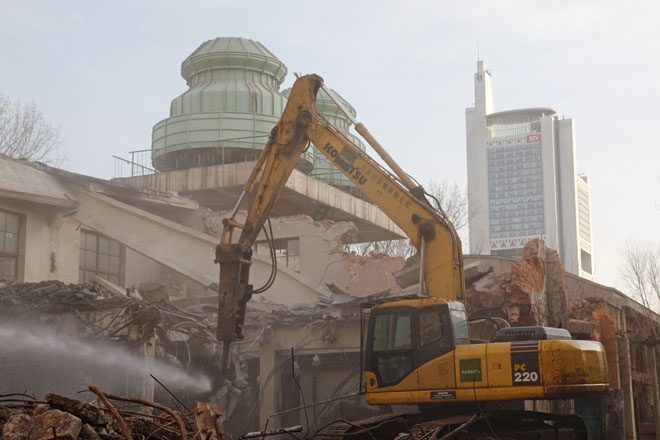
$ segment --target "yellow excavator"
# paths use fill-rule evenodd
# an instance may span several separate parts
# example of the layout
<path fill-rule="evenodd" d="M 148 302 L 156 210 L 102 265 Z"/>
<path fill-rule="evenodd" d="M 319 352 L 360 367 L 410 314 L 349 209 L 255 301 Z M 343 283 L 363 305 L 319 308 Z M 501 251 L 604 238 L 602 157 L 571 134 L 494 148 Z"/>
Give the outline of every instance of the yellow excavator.
<path fill-rule="evenodd" d="M 450 403 L 569 398 L 597 395 L 609 389 L 606 356 L 603 347 L 599 342 L 571 340 L 567 330 L 538 327 L 502 329 L 494 343 L 471 343 L 464 301 L 465 291 L 461 242 L 451 222 L 439 206 L 432 207 L 422 187 L 400 168 L 361 123 L 345 112 L 355 125 L 356 131 L 366 139 L 392 171 L 386 169 L 355 145 L 318 113 L 316 107 L 317 92 L 322 87 L 339 107 L 344 107 L 324 85 L 321 76 L 312 74 L 298 78 L 293 86 L 286 107 L 231 214 L 225 221 L 221 241 L 216 250 L 216 262 L 220 264 L 218 339 L 224 342 L 223 369 L 227 361 L 230 342 L 241 338 L 246 303 L 256 292 L 249 283 L 252 248 L 274 204 L 302 153 L 311 144 L 323 154 L 406 233 L 417 249 L 420 257 L 420 293 L 414 298 L 394 299 L 373 305 L 370 311 L 364 359 L 364 376 L 367 402 L 376 405 L 399 404 L 416 404 L 445 408 Z M 252 195 L 245 224 L 238 223 L 234 218 L 246 194 Z M 231 242 L 235 228 L 242 229 L 237 243 Z"/>

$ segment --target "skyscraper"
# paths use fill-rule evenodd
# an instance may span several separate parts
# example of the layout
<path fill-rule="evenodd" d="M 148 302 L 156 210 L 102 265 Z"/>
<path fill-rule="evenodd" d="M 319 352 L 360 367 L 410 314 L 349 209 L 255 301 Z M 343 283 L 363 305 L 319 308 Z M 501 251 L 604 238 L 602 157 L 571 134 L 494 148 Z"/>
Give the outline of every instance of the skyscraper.
<path fill-rule="evenodd" d="M 559 119 L 553 108 L 532 108 L 495 112 L 491 84 L 491 75 L 483 61 L 479 61 L 474 79 L 475 93 L 475 105 L 466 109 L 468 188 L 471 217 L 469 223 L 470 253 L 520 257 L 525 243 L 534 238 L 542 238 L 550 248 L 557 249 L 568 272 L 593 280 L 594 267 L 589 179 L 576 173 L 575 128 L 573 119 Z"/>

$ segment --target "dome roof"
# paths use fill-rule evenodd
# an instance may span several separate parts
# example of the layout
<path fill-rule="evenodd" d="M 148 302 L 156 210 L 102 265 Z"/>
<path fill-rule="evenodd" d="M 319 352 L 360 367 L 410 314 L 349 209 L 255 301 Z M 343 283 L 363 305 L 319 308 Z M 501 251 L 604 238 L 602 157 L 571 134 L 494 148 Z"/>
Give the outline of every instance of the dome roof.
<path fill-rule="evenodd" d="M 272 129 L 279 119 L 286 104 L 287 99 L 278 92 L 287 72 L 286 66 L 262 44 L 246 38 L 223 37 L 204 42 L 185 59 L 181 66 L 181 73 L 189 89 L 172 100 L 170 107 L 170 116 L 155 125 L 152 132 L 152 162 L 155 169 L 161 170 L 230 163 L 256 159 L 265 145 Z M 304 154 L 299 161 L 299 169 L 305 172 L 312 171 L 314 157 L 311 151 Z"/>
<path fill-rule="evenodd" d="M 260 43 L 249 39 L 237 37 L 220 37 L 203 43 L 181 63 L 181 75 L 188 83 L 193 75 L 209 70 L 233 68 L 253 70 L 268 73 L 276 77 L 280 85 L 287 73 L 287 68 L 276 56 Z"/>

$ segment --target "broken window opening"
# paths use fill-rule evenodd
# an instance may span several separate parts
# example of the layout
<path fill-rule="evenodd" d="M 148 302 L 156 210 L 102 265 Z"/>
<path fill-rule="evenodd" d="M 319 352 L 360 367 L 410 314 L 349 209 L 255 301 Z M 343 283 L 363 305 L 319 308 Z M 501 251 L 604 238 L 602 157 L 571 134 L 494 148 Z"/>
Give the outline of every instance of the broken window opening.
<path fill-rule="evenodd" d="M 118 285 L 121 285 L 123 261 L 122 248 L 119 242 L 98 234 L 84 230 L 81 231 L 80 246 L 80 257 L 79 278 L 80 282 L 91 283 L 95 275 Z"/>
<path fill-rule="evenodd" d="M 14 213 L 0 210 L 0 281 L 16 281 L 18 269 L 19 249 L 20 215 Z"/>
<path fill-rule="evenodd" d="M 297 272 L 300 272 L 300 253 L 299 238 L 284 238 L 280 239 L 275 239 L 273 242 L 278 266 L 281 266 L 289 268 Z M 270 256 L 270 248 L 267 241 L 260 241 L 256 243 L 256 254 Z"/>

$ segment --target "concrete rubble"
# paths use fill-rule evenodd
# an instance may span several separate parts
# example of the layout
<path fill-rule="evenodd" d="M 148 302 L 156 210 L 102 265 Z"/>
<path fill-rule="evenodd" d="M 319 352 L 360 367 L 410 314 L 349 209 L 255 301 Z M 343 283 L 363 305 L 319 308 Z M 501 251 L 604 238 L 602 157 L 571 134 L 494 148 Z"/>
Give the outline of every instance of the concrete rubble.
<path fill-rule="evenodd" d="M 0 439 L 5 440 L 131 440 L 135 438 L 152 438 L 158 440 L 185 440 L 189 437 L 207 439 L 222 440 L 226 437 L 223 427 L 217 420 L 221 413 L 218 405 L 197 403 L 191 411 L 181 407 L 170 408 L 154 402 L 103 393 L 94 386 L 89 386 L 96 395 L 91 403 L 51 393 L 46 394 L 43 400 L 38 400 L 33 396 L 21 393 L 0 395 Z"/>
<path fill-rule="evenodd" d="M 168 300 L 179 296 L 175 285 L 164 283 L 159 287 L 153 283 L 130 290 L 126 296 L 118 296 L 95 284 L 68 284 L 55 280 L 37 283 L 18 283 L 0 287 L 0 339 L 7 324 L 18 320 L 32 327 L 43 327 L 48 334 L 60 335 L 58 339 L 73 338 L 67 349 L 87 343 L 103 350 L 107 343 L 120 347 L 142 359 L 154 359 L 193 373 L 205 374 L 212 379 L 208 390 L 175 389 L 177 394 L 184 402 L 205 401 L 223 408 L 223 419 L 235 434 L 258 428 L 259 408 L 264 397 L 257 382 L 259 371 L 253 372 L 253 354 L 275 342 L 275 332 L 283 328 L 305 329 L 307 337 L 318 337 L 319 343 L 329 347 L 338 344 L 347 322 L 358 324 L 360 304 L 365 298 L 355 298 L 338 291 L 334 302 L 290 307 L 258 300 L 249 304 L 246 320 L 250 344 L 232 346 L 230 370 L 225 377 L 218 377 L 220 345 L 215 338 L 217 315 L 217 296 Z M 4 365 L 0 386 L 1 390 L 44 393 L 55 388 L 58 393 L 69 395 L 93 382 L 110 393 L 149 397 L 158 401 L 171 401 L 170 397 L 150 381 L 121 378 L 130 374 L 113 365 L 107 371 L 96 363 L 92 366 L 81 365 L 73 353 L 62 353 L 68 360 L 56 360 L 57 365 L 50 365 L 48 356 L 30 353 L 30 359 L 19 359 L 11 352 L 0 353 L 0 364 Z M 69 423 L 70 430 L 59 432 L 56 437 L 72 437 L 77 425 Z M 84 422 L 77 438 L 94 438 L 87 436 Z M 312 368 L 304 355 L 299 361 L 304 368 Z M 173 379 L 165 375 L 158 377 L 169 385 Z M 43 333 L 28 334 L 30 340 L 42 337 Z M 40 344 L 30 351 L 42 351 L 44 344 Z M 123 360 L 129 370 L 133 368 L 130 360 Z M 175 290 L 166 300 L 162 294 Z M 372 295 L 366 299 L 377 299 L 383 295 Z M 323 362 L 329 362 L 326 355 L 322 353 Z M 285 357 L 285 372 L 289 361 Z M 118 376 L 119 382 L 110 379 Z M 343 387 L 337 392 L 347 392 Z"/>
<path fill-rule="evenodd" d="M 467 263 L 465 269 L 467 308 L 471 317 L 499 317 L 507 320 L 511 326 L 524 326 L 537 325 L 566 328 L 577 337 L 602 341 L 609 337 L 598 330 L 603 326 L 609 325 L 605 331 L 609 333 L 613 322 L 606 312 L 589 305 L 599 301 L 595 299 L 582 299 L 580 303 L 570 301 L 566 284 L 566 273 L 556 251 L 546 247 L 541 239 L 531 241 L 524 247 L 522 259 L 513 261 L 507 265 L 496 259 L 490 265 L 490 260 L 486 258 L 473 257 L 476 261 Z"/>

